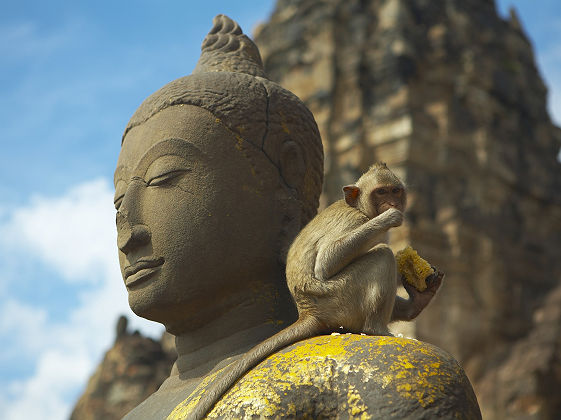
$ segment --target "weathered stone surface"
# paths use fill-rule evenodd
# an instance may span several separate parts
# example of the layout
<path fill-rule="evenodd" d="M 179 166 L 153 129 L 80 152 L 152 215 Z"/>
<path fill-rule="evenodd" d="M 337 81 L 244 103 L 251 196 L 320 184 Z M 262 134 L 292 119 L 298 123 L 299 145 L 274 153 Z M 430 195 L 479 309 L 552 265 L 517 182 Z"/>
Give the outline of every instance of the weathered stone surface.
<path fill-rule="evenodd" d="M 547 297 L 543 306 L 535 312 L 533 322 L 534 330 L 526 337 L 516 342 L 506 360 L 495 367 L 489 368 L 479 382 L 480 398 L 481 404 L 495 404 L 496 418 L 553 419 L 558 418 L 561 411 L 561 394 L 559 385 L 561 384 L 561 286 L 557 286 Z"/>
<path fill-rule="evenodd" d="M 322 203 L 326 205 L 340 197 L 340 188 L 377 159 L 384 161 L 410 185 L 408 224 L 390 238 L 396 250 L 410 243 L 420 254 L 447 274 L 442 291 L 416 323 L 416 336 L 447 349 L 463 363 L 482 401 L 484 418 L 502 418 L 504 405 L 517 398 L 509 382 L 520 379 L 513 369 L 501 369 L 523 342 L 526 349 L 547 347 L 548 354 L 555 353 L 554 341 L 536 343 L 532 336 L 542 323 L 536 315 L 544 311 L 545 299 L 561 281 L 561 165 L 555 160 L 561 143 L 561 131 L 552 124 L 546 110 L 546 88 L 538 73 L 531 46 L 516 16 L 504 21 L 497 16 L 493 1 L 471 0 L 434 1 L 280 0 L 270 21 L 258 30 L 256 37 L 268 75 L 301 97 L 317 117 L 326 153 L 326 175 Z M 527 391 L 548 402 L 552 395 L 540 385 L 528 383 Z M 503 371 L 492 387 L 478 388 L 489 383 L 488 371 Z M 549 374 L 549 385 L 561 388 L 558 377 Z M 554 369 L 553 358 L 544 358 L 543 363 Z"/>
<path fill-rule="evenodd" d="M 391 337 L 376 337 L 347 334 L 315 337 L 290 346 L 266 359 L 234 385 L 209 414 L 208 418 L 302 418 L 421 419 L 481 419 L 476 399 L 470 384 L 461 367 L 449 354 L 432 345 L 410 339 Z M 168 420 L 183 419 L 192 409 L 211 381 L 222 372 L 218 371 L 209 377 L 168 416 Z"/>
<path fill-rule="evenodd" d="M 141 401 L 157 390 L 160 385 L 169 375 L 172 364 L 177 357 L 174 346 L 169 343 L 174 340 L 170 334 L 164 334 L 160 342 L 142 336 L 137 332 L 130 333 L 126 329 L 126 317 L 121 317 L 118 323 L 116 340 L 113 346 L 105 355 L 102 361 L 89 381 L 86 390 L 77 403 L 71 415 L 71 420 L 108 420 L 121 418 Z"/>

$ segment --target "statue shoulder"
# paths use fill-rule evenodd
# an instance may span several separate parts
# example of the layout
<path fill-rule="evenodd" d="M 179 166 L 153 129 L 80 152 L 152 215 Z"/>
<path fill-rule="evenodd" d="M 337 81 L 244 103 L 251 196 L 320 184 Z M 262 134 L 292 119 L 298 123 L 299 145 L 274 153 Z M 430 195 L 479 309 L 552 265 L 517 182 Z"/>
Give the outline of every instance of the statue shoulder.
<path fill-rule="evenodd" d="M 341 417 L 381 419 L 393 416 L 397 418 L 432 418 L 477 419 L 481 418 L 475 394 L 463 370 L 451 355 L 435 346 L 415 340 L 403 338 L 346 334 L 342 335 L 319 336 L 296 343 L 272 355 L 249 372 L 228 391 L 209 414 L 208 418 L 251 418 L 256 415 L 262 418 Z M 187 400 L 177 406 L 167 419 L 180 419 L 192 408 L 212 378 L 208 377 Z"/>

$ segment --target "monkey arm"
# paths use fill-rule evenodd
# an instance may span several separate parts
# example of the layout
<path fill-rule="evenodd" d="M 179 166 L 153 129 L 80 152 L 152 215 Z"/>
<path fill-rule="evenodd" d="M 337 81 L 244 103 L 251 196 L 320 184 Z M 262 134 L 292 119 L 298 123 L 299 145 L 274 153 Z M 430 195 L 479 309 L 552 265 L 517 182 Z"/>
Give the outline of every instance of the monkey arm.
<path fill-rule="evenodd" d="M 391 320 L 391 322 L 398 321 L 409 321 L 413 319 L 421 312 L 423 308 L 420 308 L 418 304 L 414 304 L 414 299 L 410 296 L 407 300 L 399 296 L 396 296 L 393 310 Z"/>
<path fill-rule="evenodd" d="M 351 263 L 357 258 L 365 254 L 378 243 L 381 242 L 381 236 L 391 227 L 397 224 L 396 217 L 391 213 L 385 212 L 352 230 L 351 232 L 344 234 L 333 241 L 320 245 L 315 263 L 314 272 L 315 277 L 320 280 L 327 280 Z M 399 225 L 403 216 L 398 210 L 394 210 L 399 213 Z"/>
<path fill-rule="evenodd" d="M 402 277 L 402 283 L 410 298 L 406 299 L 396 296 L 396 297 L 391 319 L 391 322 L 396 321 L 409 321 L 416 318 L 420 313 L 430 302 L 441 285 L 444 274 L 436 269 L 435 272 L 426 279 L 427 289 L 422 292 L 419 291 L 412 286 Z"/>

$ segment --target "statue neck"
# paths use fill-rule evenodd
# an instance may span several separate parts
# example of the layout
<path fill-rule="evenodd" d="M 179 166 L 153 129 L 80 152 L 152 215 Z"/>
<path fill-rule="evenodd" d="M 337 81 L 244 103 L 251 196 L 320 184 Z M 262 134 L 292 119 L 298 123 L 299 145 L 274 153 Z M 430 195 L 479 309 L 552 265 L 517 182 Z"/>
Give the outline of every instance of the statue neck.
<path fill-rule="evenodd" d="M 287 310 L 290 297 L 281 292 L 272 289 L 270 285 L 263 285 L 260 293 L 253 289 L 237 304 L 219 316 L 194 330 L 187 331 L 176 336 L 176 348 L 178 355 L 177 361 L 172 371 L 172 375 L 178 374 L 181 381 L 203 377 L 215 368 L 227 363 L 219 363 L 228 358 L 243 354 L 251 348 L 295 321 L 296 317 L 295 310 Z"/>

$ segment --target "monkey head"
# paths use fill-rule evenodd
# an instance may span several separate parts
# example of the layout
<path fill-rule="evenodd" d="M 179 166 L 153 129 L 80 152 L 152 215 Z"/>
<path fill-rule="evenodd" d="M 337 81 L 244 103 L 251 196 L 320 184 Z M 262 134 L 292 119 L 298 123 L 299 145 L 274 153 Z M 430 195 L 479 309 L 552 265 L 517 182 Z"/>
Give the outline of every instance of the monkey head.
<path fill-rule="evenodd" d="M 376 163 L 364 174 L 359 179 L 354 185 L 343 186 L 343 190 L 347 204 L 356 208 L 366 214 L 369 218 L 373 218 L 391 208 L 395 208 L 402 212 L 404 211 L 406 204 L 406 194 L 404 185 L 394 173 L 387 167 L 385 163 Z"/>

